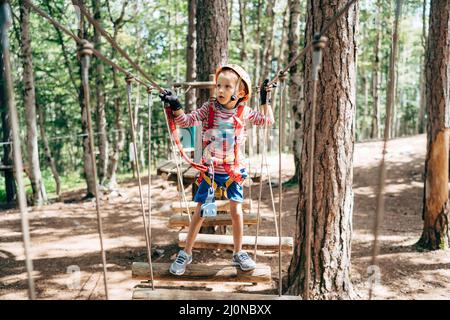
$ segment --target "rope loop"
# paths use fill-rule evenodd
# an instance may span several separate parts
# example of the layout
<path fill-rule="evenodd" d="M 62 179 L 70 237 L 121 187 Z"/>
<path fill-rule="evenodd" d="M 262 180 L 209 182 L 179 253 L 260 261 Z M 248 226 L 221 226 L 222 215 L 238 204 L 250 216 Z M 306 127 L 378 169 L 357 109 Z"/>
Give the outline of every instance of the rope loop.
<path fill-rule="evenodd" d="M 126 80 L 127 84 L 131 84 L 134 79 L 134 77 L 131 73 L 127 73 L 125 77 L 125 82 Z"/>
<path fill-rule="evenodd" d="M 80 44 L 79 51 L 80 57 L 86 55 L 92 56 L 94 47 L 92 43 L 85 39 L 83 39 Z"/>

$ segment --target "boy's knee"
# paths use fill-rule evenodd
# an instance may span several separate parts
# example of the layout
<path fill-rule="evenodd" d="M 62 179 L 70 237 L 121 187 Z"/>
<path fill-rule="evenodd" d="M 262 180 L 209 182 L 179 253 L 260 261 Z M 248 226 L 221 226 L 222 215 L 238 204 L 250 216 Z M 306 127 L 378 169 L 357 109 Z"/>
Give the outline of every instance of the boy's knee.
<path fill-rule="evenodd" d="M 239 216 L 243 214 L 242 209 L 242 204 L 239 202 L 237 202 L 230 200 L 230 212 L 232 216 Z"/>

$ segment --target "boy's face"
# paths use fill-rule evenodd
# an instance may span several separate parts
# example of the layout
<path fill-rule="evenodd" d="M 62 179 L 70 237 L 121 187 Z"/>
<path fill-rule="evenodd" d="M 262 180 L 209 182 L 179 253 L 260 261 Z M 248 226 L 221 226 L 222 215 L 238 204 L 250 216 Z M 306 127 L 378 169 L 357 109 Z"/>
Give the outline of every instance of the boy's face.
<path fill-rule="evenodd" d="M 228 108 L 233 108 L 236 104 L 238 100 L 232 101 L 230 100 L 232 95 L 235 94 L 238 98 L 242 98 L 245 94 L 244 90 L 239 90 L 239 88 L 236 88 L 238 81 L 238 76 L 234 72 L 230 71 L 225 71 L 220 73 L 218 77 L 216 86 L 217 90 L 217 98 L 218 102 Z"/>

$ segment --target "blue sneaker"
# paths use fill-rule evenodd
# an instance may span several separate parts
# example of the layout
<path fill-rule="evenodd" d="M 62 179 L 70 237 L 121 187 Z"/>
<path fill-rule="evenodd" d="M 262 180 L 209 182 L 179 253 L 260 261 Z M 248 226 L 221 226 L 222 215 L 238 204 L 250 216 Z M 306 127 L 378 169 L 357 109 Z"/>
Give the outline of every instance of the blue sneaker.
<path fill-rule="evenodd" d="M 256 268 L 256 264 L 251 258 L 248 254 L 248 253 L 244 251 L 239 251 L 241 252 L 235 253 L 233 254 L 232 263 L 233 266 L 238 266 L 244 271 L 248 271 L 253 270 Z"/>
<path fill-rule="evenodd" d="M 171 274 L 176 275 L 183 275 L 185 272 L 187 264 L 190 264 L 192 261 L 192 255 L 188 255 L 184 250 L 180 250 L 175 260 L 171 265 L 169 271 Z"/>

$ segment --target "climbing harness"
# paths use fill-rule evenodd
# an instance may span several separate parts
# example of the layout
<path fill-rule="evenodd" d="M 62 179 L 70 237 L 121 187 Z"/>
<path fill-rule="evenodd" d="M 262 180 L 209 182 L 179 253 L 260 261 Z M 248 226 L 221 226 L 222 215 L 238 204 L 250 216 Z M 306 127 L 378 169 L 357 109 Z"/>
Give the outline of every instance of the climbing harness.
<path fill-rule="evenodd" d="M 211 217 L 215 217 L 217 214 L 217 206 L 215 202 L 215 191 L 214 184 L 216 183 L 211 183 L 209 187 L 208 188 L 208 193 L 205 201 L 202 205 L 200 211 L 200 216 L 204 218 Z M 214 165 L 210 164 L 208 168 L 209 168 L 208 173 L 209 176 L 211 181 L 214 181 Z"/>

